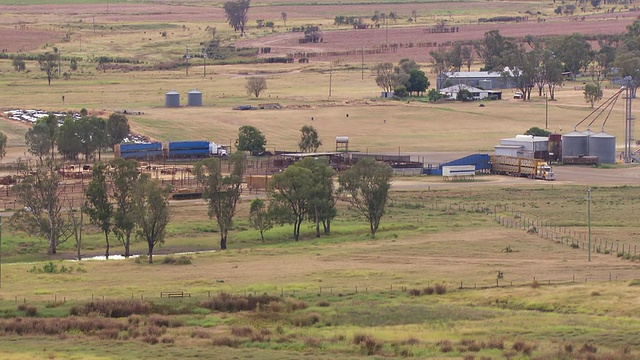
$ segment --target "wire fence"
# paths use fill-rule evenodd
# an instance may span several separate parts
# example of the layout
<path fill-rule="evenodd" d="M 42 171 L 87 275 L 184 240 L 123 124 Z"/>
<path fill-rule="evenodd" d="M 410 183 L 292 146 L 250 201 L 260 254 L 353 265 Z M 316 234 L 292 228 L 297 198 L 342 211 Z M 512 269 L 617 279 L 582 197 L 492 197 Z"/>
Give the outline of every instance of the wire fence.
<path fill-rule="evenodd" d="M 466 280 L 457 282 L 453 281 L 434 282 L 425 286 L 398 284 L 381 287 L 376 285 L 334 286 L 308 287 L 300 289 L 283 288 L 267 290 L 244 290 L 236 291 L 219 289 L 192 291 L 186 288 L 182 289 L 168 288 L 145 292 L 132 292 L 128 295 L 110 293 L 72 294 L 61 293 L 37 295 L 14 295 L 3 300 L 16 303 L 43 302 L 61 303 L 70 302 L 121 300 L 129 299 L 134 300 L 173 300 L 182 299 L 200 301 L 212 298 L 224 293 L 238 296 L 253 297 L 266 295 L 276 297 L 288 297 L 300 299 L 355 296 L 361 294 L 394 295 L 406 294 L 412 296 L 440 296 L 453 291 L 480 291 L 484 290 L 531 287 L 536 288 L 548 286 L 568 286 L 589 283 L 615 283 L 636 280 L 631 277 L 625 278 L 621 275 L 611 273 L 596 275 L 591 274 L 582 276 L 574 274 L 569 277 L 550 279 L 534 277 L 530 279 L 519 279 L 507 280 L 497 277 L 494 283 L 485 279 L 479 282 Z"/>

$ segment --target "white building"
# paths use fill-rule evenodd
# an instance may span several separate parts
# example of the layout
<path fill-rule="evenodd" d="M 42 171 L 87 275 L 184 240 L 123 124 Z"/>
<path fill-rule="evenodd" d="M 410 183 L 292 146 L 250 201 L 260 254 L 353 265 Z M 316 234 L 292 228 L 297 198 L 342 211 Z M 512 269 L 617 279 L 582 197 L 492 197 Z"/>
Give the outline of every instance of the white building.
<path fill-rule="evenodd" d="M 457 99 L 458 93 L 462 90 L 468 90 L 472 95 L 475 100 L 482 100 L 488 98 L 498 100 L 502 98 L 502 92 L 500 91 L 486 90 L 477 88 L 463 84 L 456 85 L 441 89 L 439 91 L 446 96 L 452 99 Z"/>

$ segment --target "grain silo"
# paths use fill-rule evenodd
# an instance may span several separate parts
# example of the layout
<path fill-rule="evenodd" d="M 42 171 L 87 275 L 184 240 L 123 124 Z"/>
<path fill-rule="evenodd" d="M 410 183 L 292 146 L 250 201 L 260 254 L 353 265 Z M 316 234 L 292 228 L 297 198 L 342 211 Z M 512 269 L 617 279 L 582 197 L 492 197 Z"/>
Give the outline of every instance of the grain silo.
<path fill-rule="evenodd" d="M 562 140 L 562 157 L 569 157 L 584 156 L 588 154 L 588 135 L 577 131 L 573 131 L 573 132 L 563 135 Z"/>
<path fill-rule="evenodd" d="M 202 92 L 201 92 L 196 89 L 192 90 L 188 93 L 188 106 L 202 106 Z"/>
<path fill-rule="evenodd" d="M 171 90 L 165 94 L 165 107 L 180 107 L 180 94 L 173 90 Z"/>
<path fill-rule="evenodd" d="M 590 136 L 588 140 L 589 156 L 598 156 L 598 163 L 605 164 L 614 164 L 616 161 L 616 137 L 603 131 L 604 132 L 596 133 Z"/>

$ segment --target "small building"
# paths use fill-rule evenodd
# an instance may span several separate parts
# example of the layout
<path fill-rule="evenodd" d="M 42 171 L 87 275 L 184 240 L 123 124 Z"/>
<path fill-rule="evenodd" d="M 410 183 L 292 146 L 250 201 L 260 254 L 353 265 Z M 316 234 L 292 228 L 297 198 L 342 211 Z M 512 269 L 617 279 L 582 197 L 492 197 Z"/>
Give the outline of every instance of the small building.
<path fill-rule="evenodd" d="M 437 88 L 440 89 L 456 84 L 462 84 L 473 87 L 481 88 L 486 90 L 514 88 L 516 86 L 513 84 L 499 72 L 491 71 L 477 71 L 473 72 L 447 72 L 440 74 L 437 78 Z"/>
<path fill-rule="evenodd" d="M 389 92 L 386 92 L 382 91 L 380 97 L 383 98 L 392 98 L 394 97 L 394 93 L 393 91 Z"/>
<path fill-rule="evenodd" d="M 547 137 L 534 136 L 530 135 L 518 135 L 514 138 L 506 138 L 500 140 L 500 145 L 495 146 L 495 155 L 513 156 L 548 160 L 549 154 L 549 138 Z"/>
<path fill-rule="evenodd" d="M 482 100 L 487 98 L 491 99 L 498 100 L 502 99 L 502 92 L 500 91 L 486 90 L 470 86 L 463 84 L 460 84 L 452 86 L 446 88 L 440 89 L 440 93 L 452 99 L 457 99 L 458 93 L 462 90 L 468 90 L 472 95 L 475 100 Z"/>

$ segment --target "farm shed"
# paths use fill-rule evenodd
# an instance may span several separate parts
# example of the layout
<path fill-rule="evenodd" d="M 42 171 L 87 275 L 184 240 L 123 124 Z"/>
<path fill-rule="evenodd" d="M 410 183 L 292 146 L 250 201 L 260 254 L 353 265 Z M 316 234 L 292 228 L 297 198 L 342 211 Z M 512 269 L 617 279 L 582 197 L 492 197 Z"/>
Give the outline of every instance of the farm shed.
<path fill-rule="evenodd" d="M 497 89 L 505 89 L 515 87 L 506 78 L 502 76 L 500 72 L 484 71 L 477 71 L 473 72 L 447 72 L 440 74 L 437 78 L 437 88 L 441 89 L 447 85 L 448 83 L 457 85 L 462 84 L 467 86 L 481 88 L 486 90 Z"/>
<path fill-rule="evenodd" d="M 462 84 L 451 86 L 446 88 L 440 89 L 440 93 L 445 95 L 452 99 L 456 99 L 458 94 L 462 90 L 466 90 L 470 91 L 473 96 L 474 100 L 482 100 L 487 98 L 498 99 L 502 99 L 502 92 L 500 91 L 485 90 L 478 88 L 473 87 Z"/>

